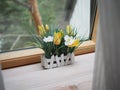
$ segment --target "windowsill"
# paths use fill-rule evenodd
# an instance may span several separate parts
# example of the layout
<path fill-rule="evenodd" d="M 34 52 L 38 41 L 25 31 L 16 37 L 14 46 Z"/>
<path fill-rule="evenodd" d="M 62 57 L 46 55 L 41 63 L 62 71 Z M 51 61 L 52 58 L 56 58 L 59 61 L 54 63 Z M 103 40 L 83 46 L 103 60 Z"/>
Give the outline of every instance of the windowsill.
<path fill-rule="evenodd" d="M 41 49 L 37 48 L 33 48 L 31 49 L 27 49 L 16 51 L 14 51 L 3 53 L 0 55 L 0 62 L 2 60 L 6 60 L 16 58 L 24 57 L 33 55 L 42 54 L 45 52 Z"/>

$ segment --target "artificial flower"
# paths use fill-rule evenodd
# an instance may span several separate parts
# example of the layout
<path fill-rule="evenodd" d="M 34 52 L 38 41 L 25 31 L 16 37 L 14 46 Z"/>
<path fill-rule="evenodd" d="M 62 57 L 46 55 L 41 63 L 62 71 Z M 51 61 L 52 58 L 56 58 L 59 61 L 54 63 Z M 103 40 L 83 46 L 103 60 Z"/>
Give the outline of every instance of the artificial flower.
<path fill-rule="evenodd" d="M 44 31 L 44 26 L 42 25 L 38 25 L 38 29 L 41 31 Z"/>
<path fill-rule="evenodd" d="M 45 32 L 46 34 L 44 26 L 42 25 L 38 25 L 39 33 L 41 36 L 44 36 Z"/>
<path fill-rule="evenodd" d="M 43 41 L 47 43 L 48 42 L 52 42 L 53 41 L 53 37 L 51 36 L 47 36 L 49 37 L 45 37 L 44 36 Z"/>
<path fill-rule="evenodd" d="M 72 30 L 72 29 L 70 25 L 68 25 L 66 26 L 66 30 L 69 36 L 70 34 L 71 36 Z"/>
<path fill-rule="evenodd" d="M 66 26 L 66 28 L 67 29 L 63 30 L 58 26 L 54 26 L 50 27 L 52 26 L 49 27 L 47 24 L 45 25 L 39 25 L 38 27 L 39 31 L 39 35 L 33 35 L 34 39 L 35 39 L 34 43 L 35 43 L 34 45 L 39 48 L 43 49 L 45 53 L 45 57 L 50 58 L 52 54 L 53 55 L 57 55 L 60 56 L 61 54 L 65 54 L 74 52 L 74 51 L 81 43 L 80 44 L 81 37 L 79 41 L 78 37 L 79 38 L 77 35 L 77 31 L 74 29 L 72 29 L 70 25 Z"/>
<path fill-rule="evenodd" d="M 45 30 L 43 23 L 41 26 L 43 31 Z"/>
<path fill-rule="evenodd" d="M 74 41 L 71 45 L 68 45 L 68 47 L 78 47 L 80 43 L 81 42 L 77 39 L 75 40 Z"/>
<path fill-rule="evenodd" d="M 74 41 L 73 37 L 71 36 L 65 35 L 64 40 L 65 40 L 65 44 L 66 46 L 71 45 Z"/>
<path fill-rule="evenodd" d="M 77 39 L 75 39 L 71 36 L 66 35 L 64 38 L 65 42 L 65 45 L 69 47 L 75 47 L 79 46 L 80 41 Z"/>
<path fill-rule="evenodd" d="M 61 42 L 62 34 L 59 30 L 59 32 L 54 32 L 54 43 L 55 45 L 59 45 Z"/>
<path fill-rule="evenodd" d="M 49 31 L 49 27 L 46 23 L 45 28 L 46 29 L 44 30 Z"/>

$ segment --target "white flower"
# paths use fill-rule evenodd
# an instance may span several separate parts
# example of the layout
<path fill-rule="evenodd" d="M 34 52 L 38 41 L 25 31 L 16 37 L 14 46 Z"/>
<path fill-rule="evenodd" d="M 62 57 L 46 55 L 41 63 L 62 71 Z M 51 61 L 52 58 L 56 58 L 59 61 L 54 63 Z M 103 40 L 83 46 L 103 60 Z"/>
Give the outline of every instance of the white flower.
<path fill-rule="evenodd" d="M 47 43 L 48 42 L 52 42 L 53 41 L 53 37 L 51 36 L 47 36 L 49 37 L 44 37 L 43 41 Z"/>
<path fill-rule="evenodd" d="M 70 45 L 74 43 L 74 38 L 71 36 L 66 35 L 64 38 L 65 42 L 66 47 L 67 46 Z"/>

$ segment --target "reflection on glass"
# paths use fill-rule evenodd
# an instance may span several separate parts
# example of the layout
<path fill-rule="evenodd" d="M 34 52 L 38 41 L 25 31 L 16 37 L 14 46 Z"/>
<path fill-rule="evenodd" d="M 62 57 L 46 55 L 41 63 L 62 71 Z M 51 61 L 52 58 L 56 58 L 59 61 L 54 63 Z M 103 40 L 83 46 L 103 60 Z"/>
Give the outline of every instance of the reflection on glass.
<path fill-rule="evenodd" d="M 77 30 L 80 36 L 84 35 L 87 39 L 89 37 L 90 27 L 90 0 L 77 0 L 73 13 L 71 18 L 70 19 L 70 23 L 73 27 L 77 28 Z"/>
<path fill-rule="evenodd" d="M 32 29 L 36 29 L 33 23 L 33 20 L 29 10 L 25 7 L 13 1 L 16 1 L 14 0 L 1 0 L 0 3 L 0 52 L 8 51 L 13 50 L 26 48 L 30 48 L 29 44 L 26 42 L 29 42 L 33 40 L 29 33 L 29 30 Z M 78 29 L 79 36 L 80 35 L 84 35 L 84 33 L 87 39 L 89 35 L 89 31 L 90 7 L 90 0 L 37 0 L 37 1 L 39 12 L 42 18 L 42 21 L 45 25 L 46 23 L 50 25 L 55 24 L 59 25 L 62 27 L 64 27 L 69 24 Z M 21 1 L 23 3 L 28 3 L 27 0 L 18 0 Z"/>

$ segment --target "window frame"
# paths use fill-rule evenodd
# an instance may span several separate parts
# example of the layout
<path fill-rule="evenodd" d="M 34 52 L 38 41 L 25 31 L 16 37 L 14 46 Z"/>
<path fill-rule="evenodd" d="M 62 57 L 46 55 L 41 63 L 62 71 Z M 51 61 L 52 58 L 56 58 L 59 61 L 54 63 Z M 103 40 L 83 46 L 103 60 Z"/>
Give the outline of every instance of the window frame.
<path fill-rule="evenodd" d="M 3 53 L 0 54 L 0 63 L 2 67 L 2 69 L 6 69 L 20 66 L 32 64 L 36 63 L 40 63 L 42 53 L 43 55 L 44 53 L 45 52 L 41 49 L 37 48 L 32 48 L 34 49 L 28 49 L 16 51 L 14 51 Z M 80 45 L 81 46 L 77 48 L 74 53 L 76 54 L 74 55 L 78 55 L 90 53 L 95 51 L 96 37 L 97 28 L 98 24 L 98 16 L 99 18 L 98 12 L 98 8 L 97 10 L 94 21 L 92 36 L 91 40 L 87 41 L 86 41 Z"/>

